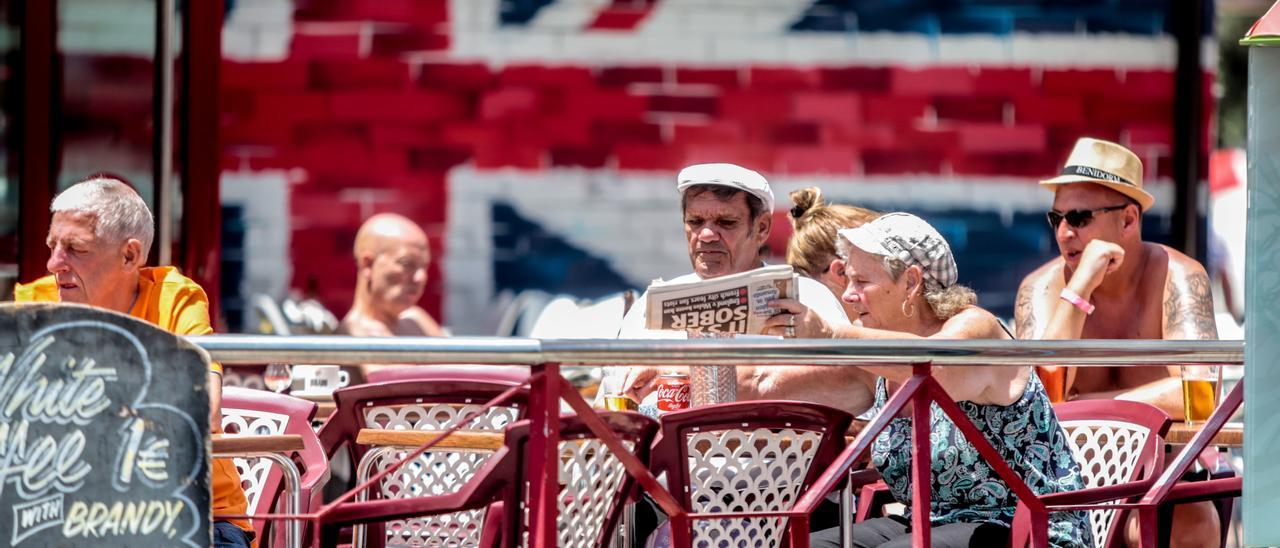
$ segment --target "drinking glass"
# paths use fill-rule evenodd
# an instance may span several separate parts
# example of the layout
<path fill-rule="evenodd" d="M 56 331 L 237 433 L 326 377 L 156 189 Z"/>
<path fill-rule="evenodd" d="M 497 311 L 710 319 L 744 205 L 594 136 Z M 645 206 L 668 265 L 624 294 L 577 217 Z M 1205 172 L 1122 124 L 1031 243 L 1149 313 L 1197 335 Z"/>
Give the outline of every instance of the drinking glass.
<path fill-rule="evenodd" d="M 691 394 L 691 407 L 699 407 L 707 405 L 737 401 L 737 381 L 736 368 L 731 365 L 690 365 L 689 370 L 689 375 Z M 736 338 L 733 334 L 714 334 L 692 331 L 688 333 L 690 339 L 717 338 L 725 339 Z"/>
<path fill-rule="evenodd" d="M 291 369 L 288 364 L 280 363 L 270 363 L 267 367 L 264 373 L 264 383 L 267 388 L 277 393 L 281 393 L 290 386 L 292 381 L 291 374 Z"/>
<path fill-rule="evenodd" d="M 1221 384 L 1221 367 L 1216 365 L 1182 365 L 1181 370 L 1184 416 L 1184 420 L 1188 426 L 1201 424 L 1208 419 L 1215 409 L 1219 399 L 1219 392 Z"/>

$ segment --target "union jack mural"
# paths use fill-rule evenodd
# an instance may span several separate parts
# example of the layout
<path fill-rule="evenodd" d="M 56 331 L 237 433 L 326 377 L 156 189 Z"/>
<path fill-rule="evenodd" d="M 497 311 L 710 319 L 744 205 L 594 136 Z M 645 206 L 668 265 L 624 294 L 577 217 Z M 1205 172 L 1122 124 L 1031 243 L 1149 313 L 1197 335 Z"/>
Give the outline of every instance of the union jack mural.
<path fill-rule="evenodd" d="M 921 214 L 945 232 L 957 250 L 962 281 L 977 289 L 984 306 L 1008 316 L 1019 279 L 1056 251 L 1042 215 L 1051 198 L 1034 183 L 1057 172 L 1075 138 L 1086 135 L 1122 142 L 1142 156 L 1158 206 L 1144 228 L 1157 241 L 1168 235 L 1175 45 L 1169 27 L 1174 2 L 1170 0 L 350 0 L 238 1 L 228 14 L 223 71 L 225 178 L 250 189 L 258 176 L 287 190 L 287 257 L 277 257 L 274 275 L 290 287 L 311 289 L 334 311 L 346 311 L 354 278 L 349 252 L 356 226 L 370 213 L 395 210 L 427 227 L 436 257 L 424 305 L 463 333 L 471 333 L 496 294 L 504 290 L 541 289 L 593 297 L 688 271 L 673 176 L 684 164 L 729 161 L 759 170 L 774 184 L 779 203 L 771 246 L 779 254 L 787 236 L 785 193 L 804 186 L 820 185 L 830 200 Z"/>

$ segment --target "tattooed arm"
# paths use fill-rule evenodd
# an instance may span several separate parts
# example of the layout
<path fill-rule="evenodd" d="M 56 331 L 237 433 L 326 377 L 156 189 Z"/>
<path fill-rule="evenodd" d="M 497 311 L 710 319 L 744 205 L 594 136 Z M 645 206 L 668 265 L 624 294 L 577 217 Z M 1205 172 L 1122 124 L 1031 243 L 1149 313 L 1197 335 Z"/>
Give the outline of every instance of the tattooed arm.
<path fill-rule="evenodd" d="M 1163 309 L 1163 339 L 1176 339 L 1217 340 L 1217 333 L 1209 279 L 1203 267 L 1187 258 L 1188 264 L 1177 264 L 1184 261 L 1171 262 L 1169 274 L 1165 286 Z"/>
<path fill-rule="evenodd" d="M 1209 279 L 1203 267 L 1193 260 L 1173 250 L 1169 250 L 1169 267 L 1165 284 L 1162 317 L 1164 339 L 1216 339 L 1217 335 Z M 1168 366 L 1168 377 L 1120 391 L 1114 398 L 1150 403 L 1162 409 L 1174 419 L 1182 419 L 1183 413 L 1179 366 Z"/>
<path fill-rule="evenodd" d="M 1037 338 L 1037 331 L 1034 299 L 1037 292 L 1036 281 L 1029 277 L 1024 280 L 1017 293 L 1015 304 L 1015 333 L 1018 338 L 1024 340 Z"/>
<path fill-rule="evenodd" d="M 1046 336 L 1046 324 L 1053 314 L 1053 306 L 1057 303 L 1056 292 L 1050 286 L 1056 286 L 1053 280 L 1062 278 L 1061 265 L 1051 262 L 1026 277 L 1018 290 L 1015 305 L 1015 325 L 1017 338 L 1024 340 L 1036 340 L 1046 338 L 1065 338 L 1061 333 L 1055 334 L 1050 337 Z M 1047 391 L 1056 400 L 1069 394 L 1075 378 L 1076 372 L 1074 367 L 1054 366 L 1036 366 Z M 1071 338 L 1079 338 L 1078 329 Z M 1052 299 L 1047 298 L 1051 294 L 1056 296 Z"/>

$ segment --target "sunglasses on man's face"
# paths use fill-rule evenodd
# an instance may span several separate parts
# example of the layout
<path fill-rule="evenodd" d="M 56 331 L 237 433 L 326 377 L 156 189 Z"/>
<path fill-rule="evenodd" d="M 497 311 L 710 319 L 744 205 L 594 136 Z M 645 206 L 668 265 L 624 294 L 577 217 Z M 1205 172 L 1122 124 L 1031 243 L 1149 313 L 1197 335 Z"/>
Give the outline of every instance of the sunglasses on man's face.
<path fill-rule="evenodd" d="M 1123 204 L 1119 205 L 1090 209 L 1078 209 L 1070 210 L 1065 212 L 1051 211 L 1047 213 L 1047 219 L 1052 228 L 1056 230 L 1061 222 L 1065 219 L 1069 226 L 1077 229 L 1087 227 L 1094 219 L 1095 213 L 1100 213 L 1124 209 L 1129 204 Z"/>

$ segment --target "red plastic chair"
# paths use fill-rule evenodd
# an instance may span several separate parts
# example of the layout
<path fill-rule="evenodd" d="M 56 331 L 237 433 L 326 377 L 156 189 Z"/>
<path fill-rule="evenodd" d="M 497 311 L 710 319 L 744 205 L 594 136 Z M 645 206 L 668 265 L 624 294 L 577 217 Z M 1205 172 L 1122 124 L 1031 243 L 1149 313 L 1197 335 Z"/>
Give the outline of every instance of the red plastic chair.
<path fill-rule="evenodd" d="M 1054 409 L 1082 472 L 1085 488 L 1074 492 L 1053 494 L 1040 497 L 1051 512 L 1055 505 L 1087 504 L 1127 500 L 1112 493 L 1117 486 L 1150 485 L 1156 480 L 1163 466 L 1163 438 L 1171 424 L 1171 419 L 1161 410 L 1146 403 L 1112 400 L 1070 401 L 1056 405 Z M 1123 546 L 1123 512 L 1112 510 L 1091 510 L 1088 517 L 1097 546 Z M 1013 546 L 1026 546 L 1030 538 L 1030 510 L 1020 502 L 1013 525 Z"/>
<path fill-rule="evenodd" d="M 380 448 L 372 450 L 355 442 L 360 429 L 441 430 L 450 427 L 488 401 L 527 380 L 527 371 L 481 366 L 413 366 L 376 372 L 394 380 L 347 387 L 334 392 L 335 410 L 319 431 L 320 442 L 330 456 L 344 449 L 351 452 L 351 476 L 359 483 L 396 462 L 406 451 L 395 448 Z M 387 478 L 371 495 L 375 498 L 405 498 L 426 494 L 439 495 L 453 491 L 474 474 L 493 454 L 486 451 L 441 449 L 429 451 Z M 475 545 L 487 518 L 484 509 L 458 515 L 440 515 L 430 518 L 402 520 L 368 528 L 381 534 L 357 534 L 366 546 L 431 543 Z M 525 388 L 504 406 L 492 408 L 466 427 L 473 430 L 501 430 L 527 413 L 528 392 Z"/>
<path fill-rule="evenodd" d="M 342 503 L 334 507 L 322 525 L 322 545 L 331 545 L 337 537 L 339 529 L 346 525 L 404 519 L 415 516 L 450 514 L 486 508 L 495 500 L 502 501 L 502 528 L 484 528 L 494 533 L 481 535 L 477 543 L 468 545 L 512 547 L 527 545 L 528 514 L 525 471 L 531 422 L 526 420 L 514 423 L 506 429 L 504 446 L 455 492 L 441 495 Z M 607 546 L 634 481 L 619 461 L 577 416 L 563 415 L 560 419 L 560 473 L 558 546 L 588 548 Z M 649 447 L 658 426 L 652 419 L 633 412 L 601 412 L 599 416 L 641 463 L 648 463 Z"/>
<path fill-rule="evenodd" d="M 662 415 L 661 432 L 654 445 L 651 469 L 655 476 L 665 473 L 668 489 L 689 513 L 788 511 L 842 450 L 852 416 L 840 410 L 812 403 L 767 400 L 712 405 Z M 731 545 L 786 546 L 787 518 L 700 519 L 693 523 L 693 543 L 716 546 L 729 541 Z"/>
<path fill-rule="evenodd" d="M 314 402 L 266 391 L 225 386 L 222 391 L 221 409 L 223 430 L 228 433 L 246 435 L 269 435 L 296 434 L 302 437 L 304 448 L 301 454 L 294 455 L 295 462 L 300 460 L 302 472 L 300 488 L 302 507 L 295 509 L 295 513 L 306 512 L 319 505 L 321 492 L 329 476 L 328 461 L 317 436 L 310 424 L 317 407 Z M 273 504 L 284 488 L 281 471 L 265 458 L 234 458 L 248 502 L 248 514 L 268 513 L 279 505 Z M 265 539 L 270 531 L 278 540 L 282 538 L 283 527 L 290 522 L 274 522 L 282 526 L 272 528 L 266 520 L 251 520 L 258 538 Z"/>

